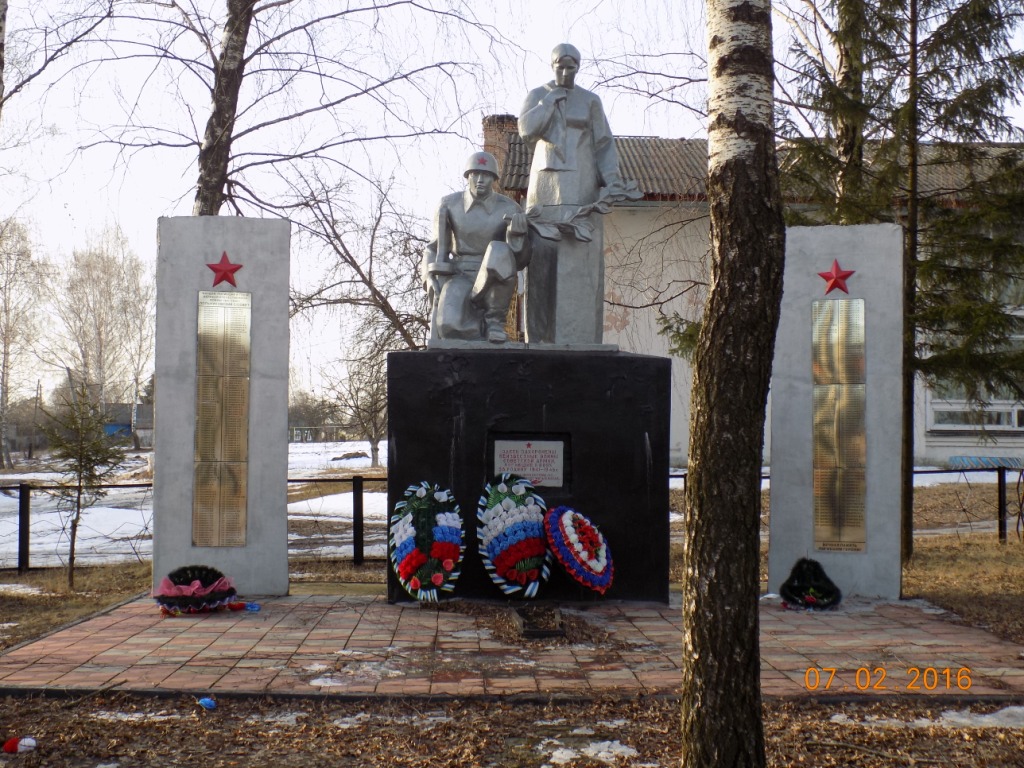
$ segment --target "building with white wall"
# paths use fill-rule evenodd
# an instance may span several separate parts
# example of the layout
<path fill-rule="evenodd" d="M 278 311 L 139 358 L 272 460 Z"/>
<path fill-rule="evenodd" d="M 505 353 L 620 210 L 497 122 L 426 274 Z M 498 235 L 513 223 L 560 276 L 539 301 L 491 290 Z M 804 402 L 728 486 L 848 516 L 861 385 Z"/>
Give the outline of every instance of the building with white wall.
<path fill-rule="evenodd" d="M 605 340 L 627 351 L 669 356 L 669 340 L 659 333 L 659 317 L 676 313 L 689 320 L 700 319 L 709 273 L 709 219 L 706 197 L 707 141 L 648 137 L 616 137 L 622 176 L 636 180 L 645 197 L 639 202 L 618 206 L 605 217 L 606 281 Z M 915 464 L 942 465 L 955 455 L 1024 456 L 1024 402 L 995 401 L 981 411 L 947 393 L 938 392 L 918 382 L 915 403 Z M 484 149 L 496 156 L 503 171 L 499 186 L 503 193 L 521 201 L 525 196 L 530 166 L 530 153 L 519 137 L 514 115 L 494 115 L 484 118 Z M 680 467 L 686 463 L 692 369 L 686 360 L 674 356 L 670 440 L 673 464 Z M 950 170 L 932 168 L 921 175 L 922 189 L 938 193 L 957 188 L 956 179 L 947 178 Z M 770 430 L 766 429 L 765 460 L 770 463 Z"/>

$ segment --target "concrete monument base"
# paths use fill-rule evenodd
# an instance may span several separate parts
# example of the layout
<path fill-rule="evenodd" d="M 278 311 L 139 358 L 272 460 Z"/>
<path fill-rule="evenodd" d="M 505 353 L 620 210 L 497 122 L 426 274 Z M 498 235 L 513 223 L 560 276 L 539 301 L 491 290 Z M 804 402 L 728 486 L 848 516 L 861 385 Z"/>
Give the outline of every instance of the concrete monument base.
<path fill-rule="evenodd" d="M 467 549 L 454 597 L 505 599 L 481 565 L 476 534 L 476 505 L 486 482 L 507 465 L 512 451 L 527 462 L 536 460 L 534 481 L 548 508 L 568 504 L 595 522 L 607 540 L 616 572 L 607 599 L 669 601 L 668 443 L 671 365 L 669 359 L 624 353 L 529 349 L 432 349 L 423 351 L 391 353 L 388 358 L 389 462 L 388 498 L 392 511 L 408 486 L 425 480 L 451 489 L 462 511 Z M 590 600 L 598 596 L 572 582 L 555 563 L 550 581 L 542 587 L 537 599 Z M 389 568 L 388 593 L 390 601 L 411 600 Z"/>

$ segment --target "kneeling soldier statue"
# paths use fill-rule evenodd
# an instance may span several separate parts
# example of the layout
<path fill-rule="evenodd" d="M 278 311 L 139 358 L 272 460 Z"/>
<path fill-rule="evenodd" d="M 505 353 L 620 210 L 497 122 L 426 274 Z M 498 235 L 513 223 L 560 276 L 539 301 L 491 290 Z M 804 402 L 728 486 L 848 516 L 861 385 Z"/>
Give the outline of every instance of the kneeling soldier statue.
<path fill-rule="evenodd" d="M 494 191 L 493 186 L 498 177 L 497 160 L 487 152 L 477 152 L 470 156 L 464 175 L 467 180 L 467 190 L 443 197 L 435 221 L 434 239 L 426 249 L 421 266 L 421 277 L 431 300 L 430 339 L 506 342 L 505 322 L 511 300 L 516 288 L 517 274 L 529 261 L 528 229 L 526 216 L 515 201 Z"/>

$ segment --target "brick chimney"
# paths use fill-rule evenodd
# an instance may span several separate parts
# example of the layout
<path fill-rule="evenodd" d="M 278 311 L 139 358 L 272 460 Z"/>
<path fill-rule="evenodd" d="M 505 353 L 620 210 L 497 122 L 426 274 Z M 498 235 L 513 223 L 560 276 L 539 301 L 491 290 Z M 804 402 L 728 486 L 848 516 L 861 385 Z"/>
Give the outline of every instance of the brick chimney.
<path fill-rule="evenodd" d="M 509 137 L 518 133 L 518 121 L 516 116 L 509 114 L 501 114 L 499 115 L 488 115 L 483 118 L 483 149 L 495 156 L 500 170 L 504 177 L 508 156 Z"/>

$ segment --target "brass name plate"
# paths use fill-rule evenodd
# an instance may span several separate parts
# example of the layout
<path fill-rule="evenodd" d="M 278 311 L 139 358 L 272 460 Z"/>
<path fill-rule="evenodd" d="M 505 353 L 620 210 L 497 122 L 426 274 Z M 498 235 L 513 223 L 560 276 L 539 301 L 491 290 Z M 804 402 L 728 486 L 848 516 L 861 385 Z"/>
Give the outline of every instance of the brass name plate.
<path fill-rule="evenodd" d="M 251 340 L 251 294 L 242 292 L 200 291 L 198 300 L 197 363 L 193 499 L 193 546 L 244 546 L 246 538 L 247 480 L 250 360 Z"/>
<path fill-rule="evenodd" d="M 866 497 L 866 449 L 865 320 L 863 299 L 817 300 L 812 305 L 813 449 L 814 537 L 815 549 L 825 551 L 864 551 L 866 544 L 865 503 Z"/>

